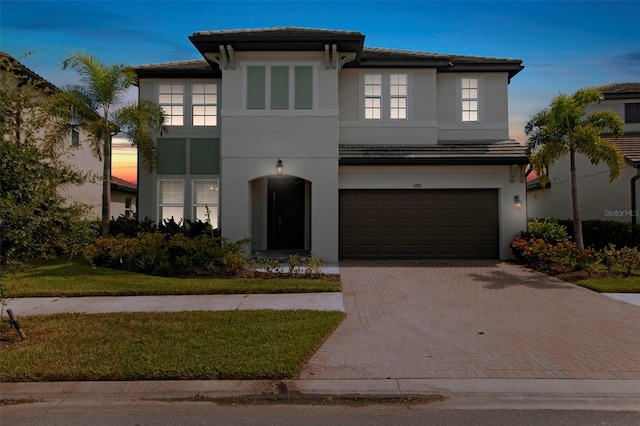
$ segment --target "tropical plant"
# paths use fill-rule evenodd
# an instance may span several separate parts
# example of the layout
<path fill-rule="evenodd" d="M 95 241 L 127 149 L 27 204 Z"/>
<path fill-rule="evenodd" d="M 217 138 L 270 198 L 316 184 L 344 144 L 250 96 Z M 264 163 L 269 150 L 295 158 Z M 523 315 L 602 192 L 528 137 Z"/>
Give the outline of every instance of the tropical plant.
<path fill-rule="evenodd" d="M 624 163 L 624 158 L 620 150 L 613 144 L 603 139 L 600 135 L 606 131 L 611 132 L 615 138 L 623 134 L 624 123 L 620 116 L 612 111 L 599 111 L 586 116 L 586 107 L 603 100 L 603 95 L 598 89 L 581 89 L 571 96 L 561 94 L 554 98 L 549 107 L 536 113 L 525 126 L 525 133 L 528 138 L 526 148 L 533 169 L 537 174 L 543 186 L 548 180 L 549 167 L 558 159 L 568 154 L 570 160 L 571 190 L 573 217 L 574 239 L 579 249 L 584 249 L 578 193 L 578 186 L 576 172 L 576 153 L 586 155 L 595 165 L 601 162 L 608 166 L 610 183 L 619 176 Z"/>
<path fill-rule="evenodd" d="M 74 130 L 83 130 L 97 157 L 103 162 L 102 191 L 102 211 L 101 236 L 109 237 L 111 169 L 112 153 L 112 137 L 121 132 L 133 145 L 137 147 L 143 164 L 150 172 L 154 169 L 157 161 L 157 153 L 154 141 L 154 133 L 167 130 L 164 124 L 165 116 L 162 108 L 153 102 L 142 100 L 136 104 L 121 106 L 127 91 L 136 81 L 136 76 L 132 69 L 125 65 L 120 64 L 107 66 L 93 55 L 82 53 L 74 53 L 63 62 L 63 69 L 69 68 L 78 72 L 84 85 L 69 85 L 50 97 L 49 112 L 59 118 L 57 136 L 68 135 Z"/>
<path fill-rule="evenodd" d="M 83 219 L 88 210 L 86 205 L 79 203 L 69 203 L 61 194 L 60 189 L 81 184 L 88 179 L 87 175 L 63 161 L 65 144 L 49 144 L 47 138 L 54 130 L 53 121 L 43 107 L 47 97 L 56 90 L 54 86 L 33 74 L 13 58 L 7 55 L 0 55 L 0 147 L 0 278 L 20 268 L 33 259 L 55 256 L 59 252 L 69 252 L 73 254 L 83 245 L 94 236 Z"/>

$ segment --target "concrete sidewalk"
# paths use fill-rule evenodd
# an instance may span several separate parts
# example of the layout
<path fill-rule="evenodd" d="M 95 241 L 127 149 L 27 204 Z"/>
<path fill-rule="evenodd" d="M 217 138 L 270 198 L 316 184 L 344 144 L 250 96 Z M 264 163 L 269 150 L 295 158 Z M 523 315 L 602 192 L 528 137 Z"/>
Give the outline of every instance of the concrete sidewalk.
<path fill-rule="evenodd" d="M 135 296 L 87 297 L 43 297 L 10 299 L 6 307 L 12 309 L 18 318 L 22 316 L 45 315 L 60 313 L 102 313 L 125 312 L 148 312 L 161 311 L 165 312 L 202 311 L 255 310 L 263 309 L 286 310 L 302 310 L 345 311 L 342 294 L 338 292 L 325 292 L 321 293 L 271 294 L 205 295 Z"/>

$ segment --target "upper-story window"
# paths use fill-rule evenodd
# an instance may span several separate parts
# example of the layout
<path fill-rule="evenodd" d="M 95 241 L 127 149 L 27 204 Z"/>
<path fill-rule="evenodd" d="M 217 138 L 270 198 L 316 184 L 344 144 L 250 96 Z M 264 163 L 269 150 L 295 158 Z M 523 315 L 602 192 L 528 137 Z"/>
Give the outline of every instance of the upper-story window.
<path fill-rule="evenodd" d="M 408 116 L 408 75 L 403 73 L 368 73 L 364 75 L 364 117 L 368 120 L 379 120 L 383 119 L 396 120 L 405 120 Z"/>
<path fill-rule="evenodd" d="M 364 93 L 365 91 L 365 119 L 381 119 L 382 101 L 382 74 L 365 74 Z"/>
<path fill-rule="evenodd" d="M 291 66 L 287 65 L 267 66 L 252 66 L 247 66 L 247 97 L 246 101 L 247 109 L 265 109 L 278 110 L 292 109 L 298 110 L 313 109 L 313 66 Z"/>
<path fill-rule="evenodd" d="M 478 78 L 462 78 L 461 82 L 462 92 L 461 100 L 462 120 L 464 122 L 478 122 L 478 109 L 479 101 Z"/>
<path fill-rule="evenodd" d="M 390 81 L 389 85 L 390 89 L 390 119 L 407 119 L 407 74 L 389 74 Z"/>
<path fill-rule="evenodd" d="M 159 105 L 163 108 L 166 118 L 165 125 L 172 126 L 182 126 L 184 123 L 184 84 L 159 84 Z"/>
<path fill-rule="evenodd" d="M 625 123 L 640 123 L 640 103 L 625 103 Z"/>
<path fill-rule="evenodd" d="M 217 126 L 217 84 L 206 84 L 200 83 L 198 84 L 192 84 L 192 114 L 193 126 Z"/>

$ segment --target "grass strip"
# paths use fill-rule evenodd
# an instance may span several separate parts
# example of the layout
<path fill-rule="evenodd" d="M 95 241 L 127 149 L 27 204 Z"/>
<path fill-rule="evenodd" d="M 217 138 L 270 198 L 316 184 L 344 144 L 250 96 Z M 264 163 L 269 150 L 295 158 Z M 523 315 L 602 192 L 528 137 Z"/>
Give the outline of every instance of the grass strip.
<path fill-rule="evenodd" d="M 111 380 L 198 380 L 221 379 L 279 379 L 294 378 L 303 364 L 343 319 L 342 312 L 261 310 L 248 311 L 158 313 L 66 314 L 28 317 L 21 322 L 28 339 L 20 343 L 17 334 L 4 323 L 0 325 L 0 382 Z"/>
<path fill-rule="evenodd" d="M 595 291 L 603 293 L 640 293 L 640 277 L 636 276 L 631 276 L 627 277 L 607 278 L 590 278 L 577 281 L 577 284 Z"/>
<path fill-rule="evenodd" d="M 5 280 L 7 297 L 41 297 L 79 296 L 184 295 L 231 294 L 260 294 L 329 292 L 340 291 L 340 283 L 337 277 L 332 281 L 325 279 L 286 278 L 278 279 L 244 278 L 174 278 L 154 276 L 104 268 L 95 268 L 80 259 L 71 261 L 61 258 L 32 264 L 26 271 Z"/>

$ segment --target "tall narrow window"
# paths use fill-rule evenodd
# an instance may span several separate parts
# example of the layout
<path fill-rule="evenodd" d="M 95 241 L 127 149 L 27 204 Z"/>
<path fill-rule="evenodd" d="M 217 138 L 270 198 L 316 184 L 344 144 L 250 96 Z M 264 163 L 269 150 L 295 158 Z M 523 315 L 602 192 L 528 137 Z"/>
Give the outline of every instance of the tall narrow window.
<path fill-rule="evenodd" d="M 389 80 L 390 97 L 390 119 L 407 119 L 407 74 L 389 74 L 390 82 Z"/>
<path fill-rule="evenodd" d="M 209 222 L 213 228 L 218 228 L 218 204 L 219 184 L 219 180 L 199 180 L 193 182 L 193 216 L 195 220 L 200 220 L 204 222 Z"/>
<path fill-rule="evenodd" d="M 184 121 L 184 86 L 181 84 L 159 84 L 159 105 L 163 108 L 166 118 L 165 124 L 169 126 L 182 126 Z"/>
<path fill-rule="evenodd" d="M 265 109 L 265 84 L 266 74 L 264 66 L 247 66 L 247 109 Z"/>
<path fill-rule="evenodd" d="M 462 122 L 478 122 L 478 78 L 462 78 Z"/>
<path fill-rule="evenodd" d="M 381 119 L 381 108 L 382 86 L 382 74 L 366 74 L 365 76 L 365 119 Z"/>
<path fill-rule="evenodd" d="M 313 109 L 313 68 L 310 66 L 294 66 L 295 90 L 295 109 Z"/>
<path fill-rule="evenodd" d="M 184 180 L 159 180 L 159 218 L 161 221 L 168 220 L 172 218 L 177 222 L 181 221 L 184 216 Z"/>
<path fill-rule="evenodd" d="M 126 197 L 125 200 L 124 216 L 129 219 L 132 218 L 132 198 L 130 197 Z"/>
<path fill-rule="evenodd" d="M 271 66 L 271 109 L 289 109 L 289 66 Z"/>
<path fill-rule="evenodd" d="M 192 99 L 193 121 L 193 126 L 217 126 L 217 84 L 192 84 Z"/>

